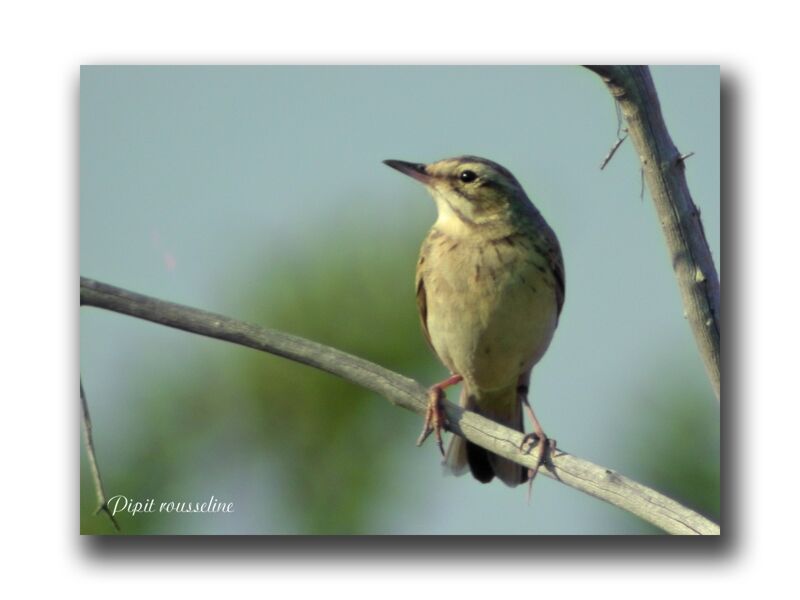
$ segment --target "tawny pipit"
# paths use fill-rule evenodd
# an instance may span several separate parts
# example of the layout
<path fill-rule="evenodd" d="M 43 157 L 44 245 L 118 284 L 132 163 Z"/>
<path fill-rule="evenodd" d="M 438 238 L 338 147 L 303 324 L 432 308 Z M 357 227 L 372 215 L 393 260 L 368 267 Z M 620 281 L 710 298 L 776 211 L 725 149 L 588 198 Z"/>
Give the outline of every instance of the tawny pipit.
<path fill-rule="evenodd" d="M 384 163 L 423 183 L 435 200 L 439 216 L 423 243 L 416 271 L 417 303 L 425 337 L 452 376 L 430 388 L 430 404 L 420 443 L 434 430 L 441 450 L 441 429 L 444 417 L 440 402 L 445 388 L 464 380 L 460 405 L 519 431 L 524 431 L 521 405 L 527 406 L 542 459 L 547 451 L 548 441 L 528 402 L 527 395 L 531 370 L 547 350 L 557 325 L 565 296 L 565 276 L 560 246 L 555 235 L 511 172 L 494 162 L 474 156 L 463 156 L 426 164 L 389 160 Z M 495 476 L 512 487 L 536 474 L 454 435 L 444 461 L 455 474 L 463 473 L 468 465 L 474 477 L 485 484 Z"/>

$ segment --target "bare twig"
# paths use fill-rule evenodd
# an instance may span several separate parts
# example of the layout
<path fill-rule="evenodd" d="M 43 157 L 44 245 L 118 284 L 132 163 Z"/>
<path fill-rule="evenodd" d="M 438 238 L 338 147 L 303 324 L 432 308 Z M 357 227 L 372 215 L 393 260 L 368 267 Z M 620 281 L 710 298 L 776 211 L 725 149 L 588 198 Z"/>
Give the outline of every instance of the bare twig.
<path fill-rule="evenodd" d="M 80 386 L 80 393 L 82 412 L 82 421 L 84 432 L 84 440 L 89 464 L 99 505 L 94 514 L 103 512 L 107 514 L 116 530 L 120 531 L 119 525 L 113 514 L 108 507 L 108 502 L 98 465 L 95 452 L 92 433 L 92 426 L 87 403 L 81 379 Z"/>
<path fill-rule="evenodd" d="M 428 405 L 426 388 L 417 382 L 360 358 L 321 344 L 285 333 L 257 326 L 216 314 L 146 296 L 81 277 L 81 304 L 106 309 L 205 336 L 227 341 L 273 354 L 329 372 L 378 393 L 394 404 L 423 415 Z M 552 458 L 551 469 L 541 471 L 546 475 L 583 492 L 619 507 L 672 534 L 719 535 L 719 526 L 702 516 L 659 493 L 612 471 L 559 450 Z M 537 452 L 527 453 L 520 449 L 524 435 L 446 401 L 444 405 L 451 431 L 492 452 L 532 469 L 540 462 Z"/>
<path fill-rule="evenodd" d="M 706 238 L 699 212 L 691 197 L 685 177 L 685 161 L 692 153 L 681 155 L 669 135 L 661 111 L 659 102 L 649 69 L 644 66 L 595 66 L 586 67 L 601 76 L 621 109 L 628 123 L 627 129 L 641 161 L 642 169 L 664 233 L 681 294 L 683 305 L 716 397 L 720 399 L 720 292 L 718 274 Z"/>
<path fill-rule="evenodd" d="M 618 103 L 614 102 L 617 120 L 617 130 L 616 135 L 617 139 L 600 165 L 600 170 L 603 170 L 608 164 L 615 154 L 618 149 L 628 136 L 627 129 L 623 129 L 622 124 L 622 117 L 621 110 Z M 620 135 L 624 132 L 625 135 Z"/>
<path fill-rule="evenodd" d="M 627 137 L 627 133 L 623 136 L 618 138 L 614 145 L 611 148 L 606 156 L 602 162 L 600 166 L 600 170 L 604 169 L 613 157 L 617 150 L 625 140 Z"/>

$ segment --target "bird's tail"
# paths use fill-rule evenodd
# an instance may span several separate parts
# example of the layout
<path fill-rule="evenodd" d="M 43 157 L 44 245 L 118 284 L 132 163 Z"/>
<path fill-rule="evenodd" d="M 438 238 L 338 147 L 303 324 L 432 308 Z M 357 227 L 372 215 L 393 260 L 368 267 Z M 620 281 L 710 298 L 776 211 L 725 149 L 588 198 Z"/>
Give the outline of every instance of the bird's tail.
<path fill-rule="evenodd" d="M 445 461 L 446 466 L 456 475 L 464 474 L 468 465 L 473 476 L 483 483 L 489 483 L 495 475 L 506 484 L 512 487 L 527 481 L 527 469 L 515 463 L 488 451 L 458 436 L 453 436 L 448 448 Z M 522 432 L 523 426 L 522 408 L 516 385 L 502 390 L 474 393 L 464 384 L 460 401 L 462 407 L 476 412 L 503 425 Z"/>

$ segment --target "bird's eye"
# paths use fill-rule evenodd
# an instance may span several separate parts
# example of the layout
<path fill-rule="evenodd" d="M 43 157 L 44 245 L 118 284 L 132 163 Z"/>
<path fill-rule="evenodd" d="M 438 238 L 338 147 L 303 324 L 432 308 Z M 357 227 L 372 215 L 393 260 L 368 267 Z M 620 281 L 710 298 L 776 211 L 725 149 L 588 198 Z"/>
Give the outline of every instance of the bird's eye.
<path fill-rule="evenodd" d="M 467 183 L 474 182 L 477 178 L 477 174 L 473 171 L 469 170 L 465 170 L 460 173 L 459 177 L 462 182 Z"/>

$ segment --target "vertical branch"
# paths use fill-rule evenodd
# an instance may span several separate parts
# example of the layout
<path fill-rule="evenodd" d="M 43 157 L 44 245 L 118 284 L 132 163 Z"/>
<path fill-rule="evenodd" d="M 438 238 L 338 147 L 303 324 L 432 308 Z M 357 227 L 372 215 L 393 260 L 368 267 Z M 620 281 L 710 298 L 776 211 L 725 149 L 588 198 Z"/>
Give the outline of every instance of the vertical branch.
<path fill-rule="evenodd" d="M 699 212 L 691 197 L 685 177 L 685 156 L 678 151 L 668 133 L 650 72 L 646 66 L 586 66 L 591 70 L 601 76 L 628 122 L 628 132 L 640 158 L 645 180 L 655 205 L 657 214 L 663 230 L 680 291 L 685 314 L 689 322 L 710 381 L 718 401 L 720 397 L 720 292 L 718 275 L 706 238 Z"/>
<path fill-rule="evenodd" d="M 81 380 L 80 387 L 80 393 L 82 412 L 82 420 L 84 431 L 84 438 L 89 464 L 94 482 L 95 489 L 99 505 L 95 513 L 104 512 L 108 515 L 115 529 L 120 532 L 120 528 L 114 516 L 108 506 L 108 502 L 104 487 L 97 462 L 93 441 L 91 421 L 83 387 Z"/>

